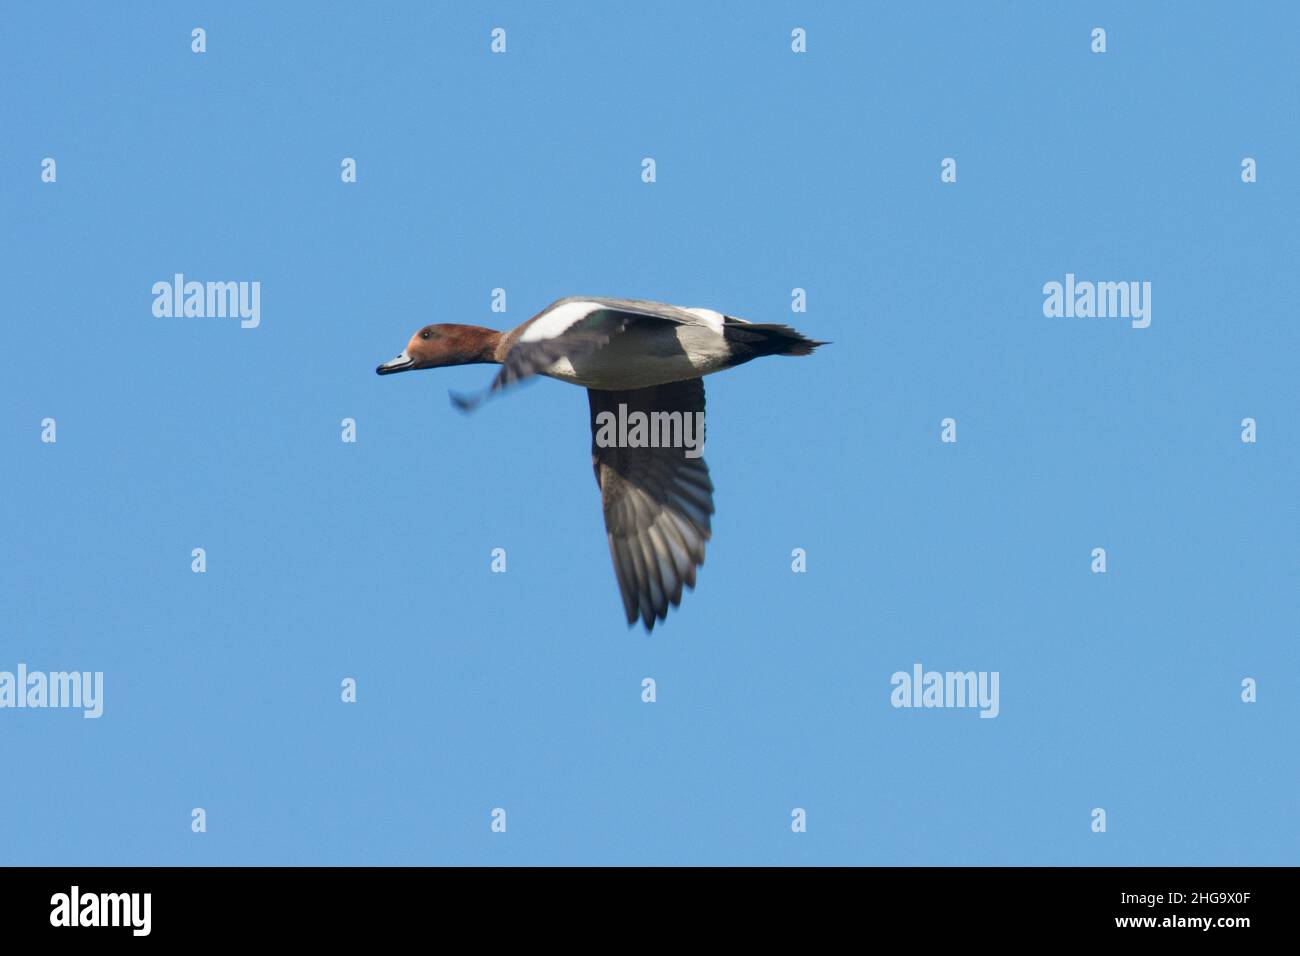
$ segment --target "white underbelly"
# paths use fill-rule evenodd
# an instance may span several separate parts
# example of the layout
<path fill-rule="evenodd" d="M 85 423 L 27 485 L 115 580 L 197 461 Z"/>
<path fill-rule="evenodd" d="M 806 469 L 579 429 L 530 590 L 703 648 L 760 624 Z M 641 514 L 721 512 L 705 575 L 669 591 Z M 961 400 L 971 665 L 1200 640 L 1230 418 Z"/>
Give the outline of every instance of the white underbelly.
<path fill-rule="evenodd" d="M 732 357 L 725 339 L 711 328 L 692 325 L 654 326 L 650 330 L 634 327 L 615 335 L 608 344 L 580 360 L 560 359 L 542 374 L 585 387 L 607 390 L 636 389 L 699 377 L 724 369 Z"/>

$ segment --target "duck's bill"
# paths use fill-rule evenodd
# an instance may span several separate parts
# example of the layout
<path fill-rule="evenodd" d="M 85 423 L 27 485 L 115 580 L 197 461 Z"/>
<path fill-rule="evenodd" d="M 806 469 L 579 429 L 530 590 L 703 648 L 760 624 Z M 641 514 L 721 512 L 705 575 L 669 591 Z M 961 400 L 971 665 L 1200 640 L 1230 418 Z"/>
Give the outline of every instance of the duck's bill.
<path fill-rule="evenodd" d="M 414 362 L 405 351 L 393 359 L 380 365 L 376 368 L 376 372 L 381 375 L 390 374 L 407 370 L 413 368 Z"/>

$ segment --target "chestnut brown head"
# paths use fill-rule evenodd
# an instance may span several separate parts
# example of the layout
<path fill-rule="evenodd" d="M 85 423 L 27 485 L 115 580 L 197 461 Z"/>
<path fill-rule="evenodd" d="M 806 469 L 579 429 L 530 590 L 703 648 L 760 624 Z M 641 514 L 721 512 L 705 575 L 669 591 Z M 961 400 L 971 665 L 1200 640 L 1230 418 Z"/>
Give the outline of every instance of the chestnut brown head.
<path fill-rule="evenodd" d="M 404 351 L 391 360 L 378 366 L 376 372 L 382 375 L 409 370 L 491 362 L 495 361 L 494 352 L 499 336 L 498 332 L 481 327 L 453 324 L 435 324 L 423 327 L 412 336 Z"/>

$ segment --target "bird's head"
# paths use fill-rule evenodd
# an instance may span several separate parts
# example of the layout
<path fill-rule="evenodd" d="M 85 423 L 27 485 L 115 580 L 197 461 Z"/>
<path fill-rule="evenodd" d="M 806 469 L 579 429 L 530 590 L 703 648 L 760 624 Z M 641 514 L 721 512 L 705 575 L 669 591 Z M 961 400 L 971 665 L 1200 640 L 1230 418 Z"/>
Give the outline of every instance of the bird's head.
<path fill-rule="evenodd" d="M 411 370 L 491 362 L 495 361 L 494 352 L 500 333 L 481 327 L 454 324 L 436 324 L 423 327 L 413 335 L 402 352 L 392 359 L 378 366 L 375 371 L 381 375 Z"/>

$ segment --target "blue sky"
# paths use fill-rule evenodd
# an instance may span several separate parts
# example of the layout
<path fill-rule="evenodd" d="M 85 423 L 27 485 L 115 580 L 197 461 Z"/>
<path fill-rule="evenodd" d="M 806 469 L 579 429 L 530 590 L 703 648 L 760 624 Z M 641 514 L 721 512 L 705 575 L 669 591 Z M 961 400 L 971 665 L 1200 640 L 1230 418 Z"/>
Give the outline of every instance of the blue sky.
<path fill-rule="evenodd" d="M 586 4 L 184 5 L 28 5 L 8 11 L 0 40 L 0 223 L 10 304 L 0 374 L 4 470 L 0 669 L 104 671 L 104 714 L 0 709 L 0 862 L 23 864 L 1285 864 L 1297 861 L 1297 401 L 1295 301 L 1297 101 L 1291 45 L 1300 15 L 1286 5 L 972 4 Z M 512 326 L 569 293 L 645 297 L 792 325 L 835 344 L 806 359 L 767 359 L 706 379 L 717 516 L 699 586 L 652 636 L 625 628 L 590 467 L 586 395 L 558 381 L 532 382 L 464 417 L 446 399 L 490 380 L 484 366 L 379 378 L 372 371 L 429 321 Z M 1000 715 L 890 707 L 892 673 L 924 667 L 1000 673 Z M 1042 286 L 1065 277 L 1152 282 L 1152 324 L 1044 317 Z M 180 272 L 193 279 L 260 281 L 261 323 L 153 316 L 151 286 Z M 939 442 L 942 418 L 957 419 L 957 444 Z M 958 160 L 958 182 L 939 182 L 942 158 Z M 1090 573 L 1092 548 L 1107 549 L 1107 574 Z M 339 702 L 344 676 L 359 682 L 356 704 Z M 341 158 L 357 159 L 358 182 L 340 182 Z M 492 28 L 507 30 L 507 53 L 489 53 Z M 508 573 L 489 572 L 495 547 L 508 549 Z M 807 313 L 790 314 L 793 287 L 807 289 Z M 807 54 L 790 52 L 792 28 L 807 29 Z M 1258 680 L 1258 703 L 1240 701 L 1242 678 Z M 207 53 L 191 53 L 191 28 L 207 29 Z M 808 573 L 791 573 L 792 548 L 807 549 Z M 1089 51 L 1093 27 L 1107 29 L 1107 53 Z M 1258 160 L 1258 183 L 1240 182 L 1245 156 Z M 1257 443 L 1240 441 L 1242 418 L 1258 420 Z M 489 830 L 493 807 L 507 809 L 507 833 Z M 40 441 L 43 418 L 57 419 L 57 444 Z M 793 807 L 807 810 L 807 833 L 790 832 Z M 357 420 L 357 443 L 340 441 L 342 418 Z M 1091 832 L 1092 808 L 1106 808 L 1107 833 Z M 507 314 L 489 311 L 496 287 L 507 290 Z M 190 572 L 194 547 L 206 549 L 207 573 Z M 194 807 L 206 809 L 207 833 L 190 832 Z M 42 158 L 57 160 L 57 182 L 41 182 Z M 657 680 L 657 702 L 641 702 L 642 678 Z M 656 159 L 657 182 L 641 182 L 642 158 Z"/>

